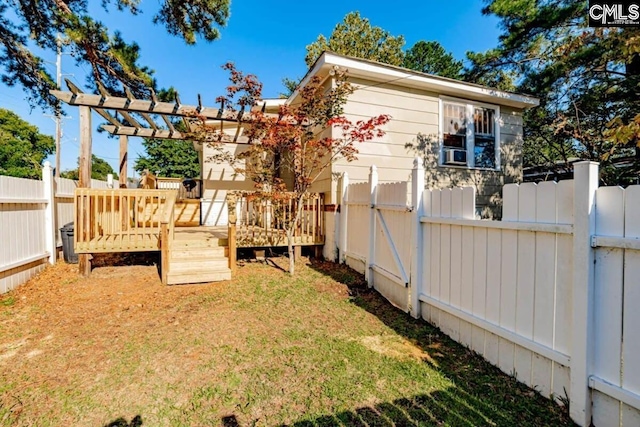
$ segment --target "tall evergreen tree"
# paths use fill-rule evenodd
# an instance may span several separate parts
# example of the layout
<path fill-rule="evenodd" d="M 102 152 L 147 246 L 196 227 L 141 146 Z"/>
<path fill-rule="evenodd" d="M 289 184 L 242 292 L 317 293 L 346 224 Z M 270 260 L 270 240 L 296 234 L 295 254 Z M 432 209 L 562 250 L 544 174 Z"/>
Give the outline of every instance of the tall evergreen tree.
<path fill-rule="evenodd" d="M 31 103 L 46 107 L 56 106 L 56 99 L 48 92 L 55 87 L 55 82 L 46 69 L 43 59 L 29 47 L 34 45 L 43 50 L 55 51 L 57 46 L 57 33 L 62 34 L 78 63 L 90 65 L 89 85 L 93 86 L 95 81 L 100 81 L 114 94 L 122 94 L 121 84 L 125 84 L 138 96 L 148 95 L 148 88 L 155 86 L 152 69 L 139 64 L 139 47 L 135 42 L 129 43 L 124 40 L 118 31 L 109 31 L 106 25 L 96 20 L 89 14 L 87 0 L 16 0 L 9 2 L 0 2 L 0 64 L 4 69 L 0 75 L 3 82 L 9 85 L 19 84 L 24 87 Z M 199 37 L 211 42 L 219 37 L 218 27 L 224 26 L 229 16 L 229 0 L 162 0 L 158 11 L 153 17 L 153 22 L 164 26 L 168 33 L 180 37 L 188 44 L 194 44 Z M 139 13 L 140 0 L 103 0 L 102 5 L 105 10 L 113 9 L 126 10 L 135 15 Z"/>
<path fill-rule="evenodd" d="M 422 72 L 456 79 L 460 78 L 463 68 L 463 62 L 455 59 L 451 53 L 446 51 L 442 45 L 436 41 L 419 41 L 406 51 L 403 66 L 407 68 Z"/>
<path fill-rule="evenodd" d="M 142 143 L 145 149 L 146 154 L 139 157 L 136 162 L 134 167 L 136 171 L 141 172 L 146 169 L 153 173 L 163 177 L 190 178 L 195 178 L 200 176 L 200 167 L 198 155 L 191 141 L 179 140 L 157 139 L 144 139 Z"/>
<path fill-rule="evenodd" d="M 319 35 L 316 41 L 307 46 L 307 54 L 304 61 L 310 68 L 323 51 L 329 51 L 350 56 L 372 60 L 393 65 L 402 65 L 404 57 L 402 49 L 405 41 L 403 36 L 393 36 L 387 31 L 379 27 L 372 26 L 369 20 L 360 16 L 358 11 L 347 14 L 342 22 L 337 24 L 328 39 L 323 35 Z"/>
<path fill-rule="evenodd" d="M 52 136 L 41 134 L 36 126 L 30 124 L 22 119 L 16 114 L 8 110 L 0 108 L 0 175 L 4 175 L 34 179 L 40 179 L 42 175 L 41 170 L 41 165 L 45 158 L 55 151 L 55 143 Z"/>
<path fill-rule="evenodd" d="M 92 156 L 91 179 L 106 180 L 109 174 L 113 175 L 114 179 L 118 179 L 118 175 L 113 169 L 110 164 L 103 159 L 93 154 Z M 78 180 L 79 178 L 79 168 L 65 171 L 61 172 L 61 177 L 69 179 Z"/>

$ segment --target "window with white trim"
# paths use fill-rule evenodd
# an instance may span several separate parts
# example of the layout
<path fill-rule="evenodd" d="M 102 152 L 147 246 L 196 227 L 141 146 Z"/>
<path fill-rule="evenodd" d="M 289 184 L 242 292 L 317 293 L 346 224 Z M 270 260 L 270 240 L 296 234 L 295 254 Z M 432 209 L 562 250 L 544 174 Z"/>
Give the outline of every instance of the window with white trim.
<path fill-rule="evenodd" d="M 457 166 L 486 169 L 499 169 L 499 125 L 497 120 L 499 116 L 499 107 L 495 106 L 457 100 L 441 99 L 441 166 Z"/>

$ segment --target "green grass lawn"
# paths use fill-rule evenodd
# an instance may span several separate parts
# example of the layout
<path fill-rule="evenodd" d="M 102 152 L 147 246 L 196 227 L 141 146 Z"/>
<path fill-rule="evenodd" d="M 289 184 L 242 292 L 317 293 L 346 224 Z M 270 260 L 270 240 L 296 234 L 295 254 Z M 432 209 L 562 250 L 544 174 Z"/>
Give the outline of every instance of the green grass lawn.
<path fill-rule="evenodd" d="M 333 264 L 312 262 L 298 266 L 295 278 L 272 266 L 252 262 L 240 268 L 234 281 L 207 285 L 162 287 L 153 267 L 120 267 L 95 270 L 90 279 L 77 279 L 74 266 L 58 265 L 45 271 L 41 278 L 0 299 L 0 426 L 41 426 L 207 426 L 211 425 L 378 426 L 572 426 L 563 409 L 522 385 L 423 322 L 395 309 L 376 293 L 367 289 L 359 275 Z"/>

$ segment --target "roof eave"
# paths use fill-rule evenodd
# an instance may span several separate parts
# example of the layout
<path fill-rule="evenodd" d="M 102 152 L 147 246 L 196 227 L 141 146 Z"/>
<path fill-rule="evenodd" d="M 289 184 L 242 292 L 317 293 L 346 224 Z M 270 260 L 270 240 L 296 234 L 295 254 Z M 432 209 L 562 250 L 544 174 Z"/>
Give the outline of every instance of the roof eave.
<path fill-rule="evenodd" d="M 328 52 L 324 52 L 310 69 L 301 82 L 300 87 L 306 85 L 311 78 L 316 75 L 323 76 L 328 73 L 330 69 L 337 66 L 348 70 L 350 77 L 359 77 L 380 82 L 387 82 L 402 86 L 416 88 L 434 92 L 443 95 L 474 100 L 521 109 L 531 108 L 539 105 L 539 99 L 529 95 L 513 93 L 447 78 L 443 78 L 374 62 L 352 58 Z M 289 98 L 289 102 L 298 95 L 297 89 Z"/>

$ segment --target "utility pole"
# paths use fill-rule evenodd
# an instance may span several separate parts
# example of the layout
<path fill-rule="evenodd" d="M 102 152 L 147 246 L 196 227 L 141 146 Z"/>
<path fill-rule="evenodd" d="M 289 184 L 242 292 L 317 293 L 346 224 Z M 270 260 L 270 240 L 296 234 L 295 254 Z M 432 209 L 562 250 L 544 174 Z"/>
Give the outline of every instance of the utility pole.
<path fill-rule="evenodd" d="M 55 116 L 56 131 L 55 138 L 56 148 L 55 171 L 55 177 L 58 178 L 60 177 L 61 143 L 62 131 L 61 120 L 61 112 L 57 108 Z M 57 39 L 57 47 L 56 70 L 56 82 L 59 90 L 61 89 L 62 73 L 62 40 L 58 32 Z"/>

